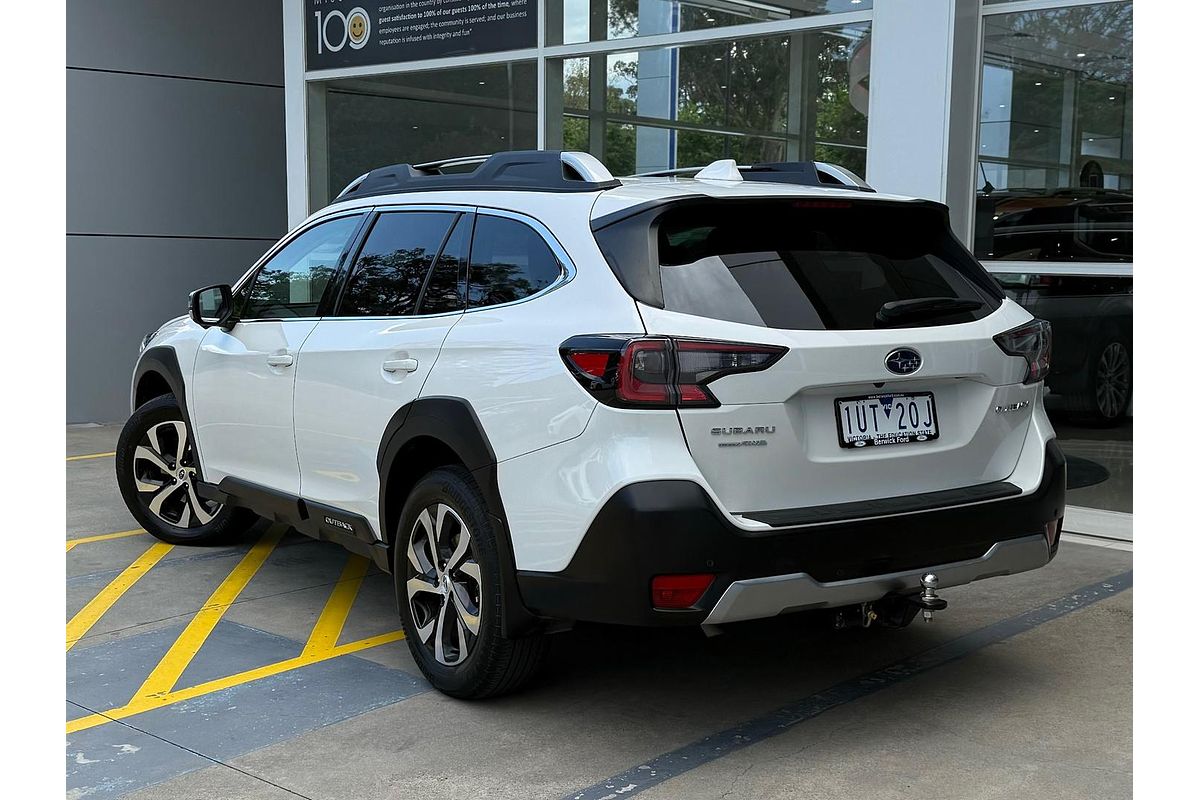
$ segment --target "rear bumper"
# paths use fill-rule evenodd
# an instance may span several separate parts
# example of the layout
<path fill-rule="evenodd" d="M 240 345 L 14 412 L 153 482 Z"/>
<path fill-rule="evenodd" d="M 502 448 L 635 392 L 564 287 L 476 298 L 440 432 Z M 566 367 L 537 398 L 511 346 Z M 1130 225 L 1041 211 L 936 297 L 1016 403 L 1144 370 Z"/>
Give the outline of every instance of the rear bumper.
<path fill-rule="evenodd" d="M 711 624 L 771 616 L 788 611 L 853 604 L 916 590 L 921 573 L 934 569 L 944 587 L 1040 567 L 1053 558 L 1059 541 L 1045 538 L 1045 524 L 1063 516 L 1065 504 L 1065 460 L 1055 440 L 1047 441 L 1042 479 L 1033 493 L 970 504 L 866 519 L 747 531 L 732 524 L 697 483 L 684 480 L 660 480 L 631 484 L 616 492 L 598 513 L 567 568 L 559 572 L 518 572 L 518 584 L 524 604 L 537 615 L 548 618 L 651 626 Z M 713 573 L 717 579 L 693 608 L 674 612 L 651 608 L 650 585 L 653 576 L 675 573 Z"/>

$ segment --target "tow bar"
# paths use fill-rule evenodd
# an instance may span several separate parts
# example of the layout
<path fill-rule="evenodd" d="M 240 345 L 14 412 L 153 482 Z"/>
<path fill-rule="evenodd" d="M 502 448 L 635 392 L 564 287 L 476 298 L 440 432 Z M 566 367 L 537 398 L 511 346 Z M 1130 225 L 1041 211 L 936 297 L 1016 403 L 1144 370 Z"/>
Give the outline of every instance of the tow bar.
<path fill-rule="evenodd" d="M 935 573 L 926 573 L 921 579 L 922 591 L 920 595 L 912 596 L 912 600 L 921 610 L 925 622 L 932 622 L 933 612 L 945 609 L 948 605 L 947 601 L 938 597 L 936 591 L 940 582 Z"/>

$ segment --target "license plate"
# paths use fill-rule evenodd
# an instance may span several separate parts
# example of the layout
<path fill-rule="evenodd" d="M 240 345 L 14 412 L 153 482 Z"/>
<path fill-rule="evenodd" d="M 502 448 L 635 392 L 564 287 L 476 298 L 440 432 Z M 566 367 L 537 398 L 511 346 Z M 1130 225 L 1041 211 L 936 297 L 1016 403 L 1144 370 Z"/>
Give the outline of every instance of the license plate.
<path fill-rule="evenodd" d="M 835 401 L 841 448 L 856 448 L 928 441 L 939 438 L 934 394 L 928 392 L 881 394 L 849 398 L 840 398 Z"/>

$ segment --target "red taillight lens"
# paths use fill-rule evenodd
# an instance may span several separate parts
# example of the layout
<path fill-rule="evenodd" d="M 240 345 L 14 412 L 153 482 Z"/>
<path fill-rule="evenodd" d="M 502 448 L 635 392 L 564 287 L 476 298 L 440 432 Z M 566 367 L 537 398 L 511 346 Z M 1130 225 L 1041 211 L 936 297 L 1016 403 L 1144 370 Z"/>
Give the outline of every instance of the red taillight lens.
<path fill-rule="evenodd" d="M 706 385 L 726 375 L 766 369 L 786 353 L 786 348 L 778 346 L 670 338 L 605 335 L 573 337 L 561 346 L 562 356 L 582 386 L 603 402 L 621 407 L 715 407 L 721 405 Z"/>
<path fill-rule="evenodd" d="M 1031 322 L 995 336 L 994 341 L 1007 355 L 1024 357 L 1029 367 L 1023 383 L 1030 384 L 1044 380 L 1049 371 L 1051 351 L 1051 324 L 1044 320 L 1036 319 Z"/>
<path fill-rule="evenodd" d="M 656 575 L 652 580 L 652 606 L 657 609 L 686 609 L 695 605 L 711 585 L 716 577 L 712 574 Z"/>
<path fill-rule="evenodd" d="M 635 405 L 672 405 L 672 396 L 670 380 L 671 364 L 669 341 L 664 339 L 632 340 L 621 354 L 617 375 L 616 395 L 619 400 Z"/>
<path fill-rule="evenodd" d="M 568 354 L 571 363 L 585 374 L 597 379 L 603 379 L 609 366 L 612 354 L 605 352 L 598 352 L 576 351 Z"/>

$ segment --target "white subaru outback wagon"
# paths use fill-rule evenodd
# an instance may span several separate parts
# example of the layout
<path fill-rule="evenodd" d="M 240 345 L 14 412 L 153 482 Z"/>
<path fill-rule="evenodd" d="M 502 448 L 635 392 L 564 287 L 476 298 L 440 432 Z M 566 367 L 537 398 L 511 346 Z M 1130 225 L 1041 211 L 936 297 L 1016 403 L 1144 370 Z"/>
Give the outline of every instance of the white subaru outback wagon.
<path fill-rule="evenodd" d="M 801 610 L 830 609 L 844 623 L 900 626 L 946 606 L 937 589 L 1041 567 L 1056 554 L 1064 510 L 1065 463 L 1041 403 L 1050 354 L 1050 327 L 1012 302 L 952 234 L 944 205 L 877 193 L 850 172 L 818 162 L 710 166 L 617 180 L 589 154 L 544 150 L 377 169 L 359 178 L 265 254 L 238 282 L 193 292 L 190 311 L 146 338 L 132 381 L 132 416 L 122 432 L 116 463 L 119 487 L 132 513 L 148 531 L 168 542 L 200 544 L 228 539 L 262 516 L 367 556 L 394 577 L 400 616 L 415 660 L 432 685 L 453 696 L 477 698 L 512 690 L 535 672 L 549 634 L 583 621 L 650 626 L 719 626 Z"/>

